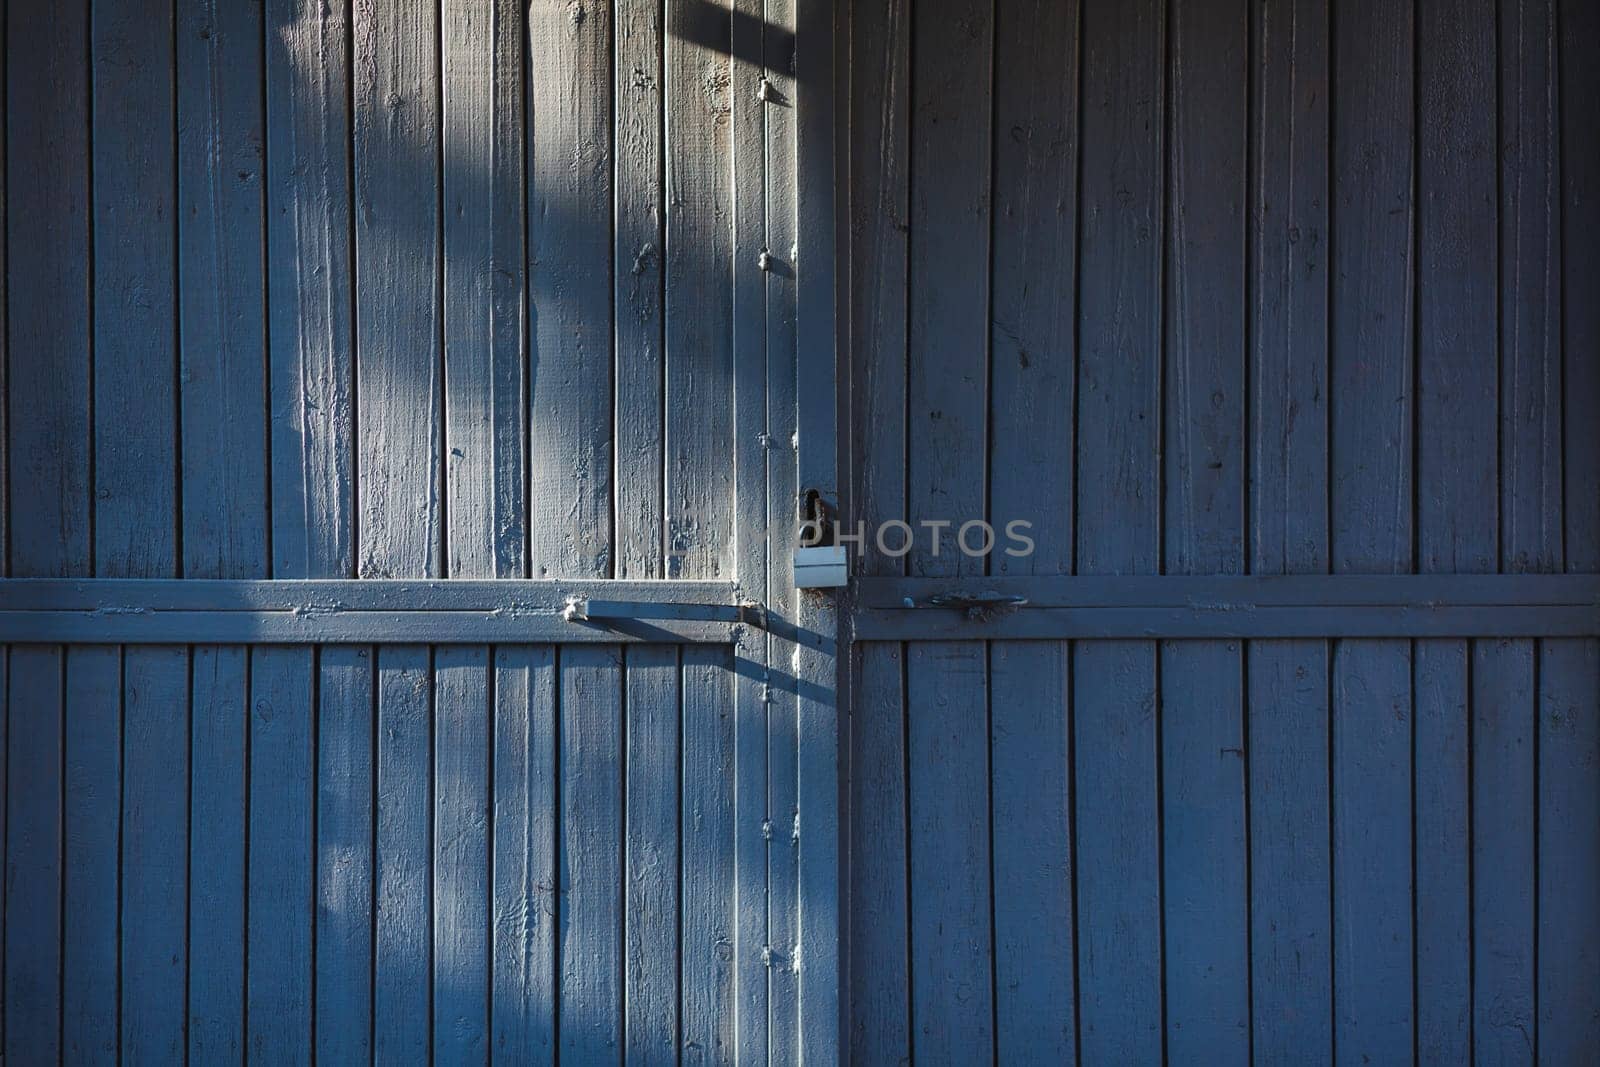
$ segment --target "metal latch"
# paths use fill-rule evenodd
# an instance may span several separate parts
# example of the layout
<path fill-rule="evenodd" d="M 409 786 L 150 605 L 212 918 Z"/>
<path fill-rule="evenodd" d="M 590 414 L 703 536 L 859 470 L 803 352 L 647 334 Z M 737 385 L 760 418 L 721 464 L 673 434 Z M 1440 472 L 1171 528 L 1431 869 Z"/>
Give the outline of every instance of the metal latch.
<path fill-rule="evenodd" d="M 1028 603 L 1027 598 L 1019 595 L 1010 595 L 986 591 L 960 591 L 936 594 L 928 598 L 926 606 L 961 610 L 969 620 L 984 621 L 1011 612 Z M 905 607 L 922 607 L 908 598 Z"/>

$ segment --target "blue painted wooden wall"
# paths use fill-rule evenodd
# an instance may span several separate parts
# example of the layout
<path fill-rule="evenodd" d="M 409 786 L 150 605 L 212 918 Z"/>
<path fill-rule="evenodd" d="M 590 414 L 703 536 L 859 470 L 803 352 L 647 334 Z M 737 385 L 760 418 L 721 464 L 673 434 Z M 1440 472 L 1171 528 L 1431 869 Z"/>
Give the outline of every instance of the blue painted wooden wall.
<path fill-rule="evenodd" d="M 783 441 L 790 464 L 771 463 L 773 515 L 786 524 L 795 490 L 797 144 L 793 0 L 350 2 L 346 0 L 18 0 L 4 14 L 4 348 L 0 438 L 4 577 L 718 579 L 783 607 L 788 580 L 767 587 L 768 441 Z M 0 655 L 0 814 L 5 856 L 0 1026 L 5 1062 L 486 1062 L 793 1062 L 801 1043 L 799 946 L 802 850 L 792 829 L 802 768 L 794 688 L 759 704 L 760 672 L 736 671 L 733 645 L 30 645 Z"/>
<path fill-rule="evenodd" d="M 951 0 L 939 3 L 855 3 L 849 68 L 851 497 L 869 530 L 886 519 L 1032 521 L 1032 557 L 968 559 L 947 542 L 897 558 L 869 548 L 868 575 L 944 576 L 1595 572 L 1600 566 L 1600 140 L 1594 133 L 1600 34 L 1593 5 L 1537 0 Z M 1594 1063 L 1600 1051 L 1600 643 L 1505 639 L 918 642 L 857 645 L 849 749 L 849 1043 L 855 1062 L 1148 1063 Z"/>

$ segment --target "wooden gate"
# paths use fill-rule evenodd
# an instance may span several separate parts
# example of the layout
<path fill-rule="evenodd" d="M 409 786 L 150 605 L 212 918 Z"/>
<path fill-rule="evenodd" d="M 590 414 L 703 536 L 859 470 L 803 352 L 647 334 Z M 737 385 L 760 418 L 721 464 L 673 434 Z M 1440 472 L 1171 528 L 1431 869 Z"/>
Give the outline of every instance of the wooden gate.
<path fill-rule="evenodd" d="M 671 1 L 663 5 L 445 0 L 442 5 L 84 1 L 10 6 L 5 36 L 5 580 L 0 583 L 4 748 L 3 1044 L 7 1061 L 331 1062 L 829 1062 L 838 1047 L 838 803 L 832 606 L 795 595 L 790 569 L 801 488 L 834 498 L 833 18 L 826 4 Z"/>
<path fill-rule="evenodd" d="M 855 1063 L 1590 1063 L 1600 1046 L 1600 307 L 1596 8 L 1538 0 L 1167 0 L 894 0 L 853 6 L 850 56 L 850 500 L 870 536 L 855 601 L 849 768 L 849 1043 Z M 1032 554 L 964 556 L 955 535 L 967 521 L 1031 522 Z M 936 552 L 922 521 L 947 523 Z"/>

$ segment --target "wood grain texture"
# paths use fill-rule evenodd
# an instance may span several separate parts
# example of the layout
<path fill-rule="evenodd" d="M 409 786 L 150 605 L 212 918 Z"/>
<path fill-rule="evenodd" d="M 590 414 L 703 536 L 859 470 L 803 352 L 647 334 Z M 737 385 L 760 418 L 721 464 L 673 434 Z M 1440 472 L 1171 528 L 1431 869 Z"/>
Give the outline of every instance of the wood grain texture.
<path fill-rule="evenodd" d="M 733 419 L 732 283 L 737 252 L 748 267 L 760 249 L 734 249 L 732 130 L 731 7 L 726 3 L 671 3 L 666 10 L 665 121 L 668 132 L 664 164 L 666 211 L 665 284 L 665 576 L 671 578 L 730 577 L 732 469 L 725 459 L 731 453 Z"/>
<path fill-rule="evenodd" d="M 556 650 L 551 646 L 502 646 L 494 650 L 494 794 L 492 820 L 493 913 L 491 1038 L 495 1063 L 553 1063 L 555 1058 L 558 922 L 558 780 Z"/>
<path fill-rule="evenodd" d="M 621 916 L 624 884 L 620 843 L 623 835 L 623 774 L 617 758 L 624 736 L 620 650 L 605 645 L 562 650 L 559 666 L 560 722 L 559 817 L 558 1008 L 559 1059 L 590 1063 L 619 1062 L 622 1056 L 624 959 Z"/>
<path fill-rule="evenodd" d="M 433 964 L 433 809 L 435 800 L 432 771 L 435 700 L 432 651 L 425 646 L 384 646 L 377 651 L 378 682 L 375 827 L 373 1010 L 374 1052 L 379 1059 L 426 1059 L 434 1045 L 431 968 Z"/>
<path fill-rule="evenodd" d="M 272 575 L 277 577 L 356 576 L 356 435 L 354 337 L 354 249 L 350 140 L 351 18 L 348 0 L 269 0 L 265 13 L 266 53 L 269 382 L 271 398 Z"/>
<path fill-rule="evenodd" d="M 316 865 L 313 829 L 315 778 L 313 723 L 313 699 L 317 654 L 310 648 L 257 648 L 251 650 L 249 785 L 246 1011 L 247 1058 L 277 1060 L 309 1060 L 312 1046 L 313 908 Z"/>
<path fill-rule="evenodd" d="M 442 6 L 442 137 L 444 377 L 447 574 L 478 577 L 520 577 L 525 574 L 524 367 L 525 349 L 524 84 L 521 7 L 506 0 L 485 7 L 452 1 Z"/>
<path fill-rule="evenodd" d="M 910 861 L 910 955 L 912 1042 L 919 1056 L 950 1063 L 968 1063 L 992 1056 L 993 1032 L 989 797 L 990 789 L 987 745 L 983 744 L 988 702 L 986 653 L 982 643 L 919 643 L 910 647 L 907 664 L 908 846 Z"/>
<path fill-rule="evenodd" d="M 317 1056 L 334 1062 L 370 1059 L 373 1050 L 373 850 L 375 778 L 375 653 L 369 646 L 326 646 L 318 652 L 316 850 L 318 856 L 315 967 Z"/>
<path fill-rule="evenodd" d="M 63 1057 L 83 1061 L 116 1056 L 120 1039 L 118 1020 L 119 973 L 120 855 L 123 779 L 123 658 L 116 647 L 76 646 L 67 650 L 63 740 L 65 745 L 64 820 L 61 973 Z"/>
<path fill-rule="evenodd" d="M 1600 642 L 1545 642 L 1540 649 L 1539 752 L 1538 1046 L 1541 1056 L 1555 1062 L 1600 1045 L 1600 918 L 1586 903 L 1600 893 L 1600 804 L 1600 718 L 1595 711 L 1600 684 Z M 1593 290 L 1600 278 L 1600 260 L 1588 236 L 1600 222 L 1600 142 L 1585 132 L 1593 126 L 1594 101 L 1600 98 L 1600 64 L 1593 63 L 1594 43 L 1600 33 L 1600 10 L 1568 4 L 1560 12 L 1560 263 L 1565 294 L 1560 311 L 1563 353 L 1563 513 L 1565 566 L 1568 573 L 1600 571 L 1600 421 L 1584 417 L 1600 400 L 1600 308 L 1577 294 Z"/>
<path fill-rule="evenodd" d="M 680 1045 L 685 1063 L 734 1063 L 736 1050 L 736 963 L 733 953 L 736 916 L 733 783 L 736 757 L 732 693 L 732 658 L 729 648 L 684 648 L 682 655 L 682 782 L 681 811 L 682 913 L 681 940 L 682 1008 Z M 775 837 L 782 845 L 781 826 Z"/>
<path fill-rule="evenodd" d="M 449 1062 L 485 1061 L 489 1048 L 490 898 L 489 878 L 490 698 L 487 649 L 480 645 L 438 649 L 434 654 L 432 880 L 432 977 L 433 1058 Z"/>
<path fill-rule="evenodd" d="M 625 867 L 625 1058 L 632 1064 L 676 1063 L 680 1044 L 680 993 L 679 948 L 682 934 L 680 886 L 690 873 L 680 846 L 680 809 L 684 779 L 679 650 L 671 646 L 648 645 L 626 650 L 626 702 Z"/>
<path fill-rule="evenodd" d="M 631 2 L 617 4 L 614 12 L 613 101 L 614 241 L 611 258 L 615 339 L 615 409 L 626 414 L 615 424 L 615 573 L 617 578 L 659 578 L 664 576 L 664 288 L 665 192 L 661 179 L 664 144 L 664 5 Z"/>
<path fill-rule="evenodd" d="M 177 301 L 179 330 L 183 573 L 194 577 L 223 578 L 267 577 L 269 517 L 266 372 L 265 120 L 262 6 L 194 0 L 176 6 L 177 213 Z"/>
<path fill-rule="evenodd" d="M 530 469 L 530 577 L 612 577 L 613 440 L 612 193 L 610 44 L 612 18 L 610 4 L 579 5 L 543 0 L 528 7 L 527 161 Z"/>
<path fill-rule="evenodd" d="M 125 650 L 123 662 L 123 758 L 120 863 L 120 1055 L 148 1061 L 180 1058 L 187 1048 L 185 991 L 188 979 L 188 823 L 190 815 L 190 666 L 188 650 L 178 646 Z"/>
<path fill-rule="evenodd" d="M 96 574 L 162 576 L 176 573 L 178 511 L 176 478 L 177 366 L 173 280 L 176 276 L 172 18 L 171 4 L 152 2 L 138 4 L 95 5 L 91 22 L 93 123 L 93 245 L 95 557 Z"/>
<path fill-rule="evenodd" d="M 65 858 L 63 780 L 65 705 L 64 651 L 60 648 L 19 646 L 8 651 L 8 722 L 6 870 L 7 895 L 4 990 L 7 1059 L 23 1060 L 40 1054 L 53 1058 L 63 1056 L 62 1039 L 64 1026 L 62 993 L 64 950 L 58 938 L 63 911 L 61 882 Z"/>
<path fill-rule="evenodd" d="M 442 293 L 439 150 L 441 134 L 441 72 L 439 68 L 439 12 L 435 8 L 372 6 L 355 7 L 352 27 L 354 194 L 356 258 L 357 433 L 359 521 L 359 574 L 364 577 L 443 576 L 442 345 Z"/>
<path fill-rule="evenodd" d="M 247 793 L 245 771 L 250 718 L 249 650 L 242 646 L 196 646 L 192 651 L 190 703 L 189 907 L 187 1016 L 189 1056 L 207 1062 L 243 1062 L 245 1050 L 244 1010 Z"/>

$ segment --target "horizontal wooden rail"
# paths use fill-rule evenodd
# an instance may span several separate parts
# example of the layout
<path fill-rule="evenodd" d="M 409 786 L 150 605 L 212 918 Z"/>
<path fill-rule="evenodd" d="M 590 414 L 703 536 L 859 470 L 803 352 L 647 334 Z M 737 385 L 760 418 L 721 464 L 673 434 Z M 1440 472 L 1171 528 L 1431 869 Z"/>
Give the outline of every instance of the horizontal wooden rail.
<path fill-rule="evenodd" d="M 622 642 L 723 643 L 733 641 L 747 614 L 732 583 L 674 581 L 359 580 L 12 579 L 0 581 L 0 643 L 290 643 L 424 643 L 437 644 Z"/>
<path fill-rule="evenodd" d="M 857 640 L 1197 638 L 1486 637 L 1571 637 L 1600 635 L 1600 575 L 1142 576 L 947 578 L 860 578 L 852 631 Z"/>

